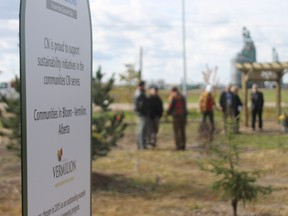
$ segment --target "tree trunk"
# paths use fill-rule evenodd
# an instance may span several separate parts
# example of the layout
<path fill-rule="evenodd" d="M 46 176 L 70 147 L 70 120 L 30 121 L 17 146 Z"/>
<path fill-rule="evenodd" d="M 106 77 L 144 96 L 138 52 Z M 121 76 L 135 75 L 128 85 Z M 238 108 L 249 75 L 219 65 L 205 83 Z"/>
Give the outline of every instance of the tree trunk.
<path fill-rule="evenodd" d="M 233 199 L 232 202 L 233 212 L 233 216 L 237 216 L 237 208 L 238 200 L 237 199 Z"/>

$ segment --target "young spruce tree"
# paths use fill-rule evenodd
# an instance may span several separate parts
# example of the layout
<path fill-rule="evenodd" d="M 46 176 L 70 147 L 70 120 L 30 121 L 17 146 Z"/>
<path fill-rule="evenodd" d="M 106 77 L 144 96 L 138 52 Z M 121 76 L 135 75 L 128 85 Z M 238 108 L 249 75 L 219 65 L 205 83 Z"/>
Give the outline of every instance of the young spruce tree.
<path fill-rule="evenodd" d="M 0 119 L 4 130 L 1 130 L 0 134 L 1 136 L 5 136 L 9 138 L 9 142 L 7 146 L 8 149 L 14 151 L 20 158 L 21 154 L 21 131 L 20 110 L 20 98 L 18 97 L 14 98 L 10 98 L 3 96 L 1 96 L 1 102 L 5 104 L 4 109 L 2 112 L 1 110 Z M 20 81 L 19 77 L 15 77 L 15 79 L 12 83 L 12 87 L 14 87 L 19 96 L 20 90 Z"/>
<path fill-rule="evenodd" d="M 225 132 L 226 140 L 225 145 L 213 145 L 211 148 L 214 155 L 213 159 L 209 160 L 208 164 L 200 165 L 202 169 L 210 172 L 219 178 L 212 185 L 213 189 L 222 191 L 222 197 L 230 199 L 233 210 L 233 215 L 237 216 L 237 208 L 239 201 L 243 201 L 243 203 L 253 201 L 261 194 L 269 194 L 272 192 L 272 188 L 263 186 L 256 184 L 256 182 L 260 176 L 259 175 L 259 171 L 246 171 L 240 168 L 239 163 L 239 158 L 240 150 L 238 146 L 235 141 L 237 139 L 237 135 L 234 134 L 233 129 L 234 122 L 232 120 L 231 124 L 227 123 L 227 131 Z"/>
<path fill-rule="evenodd" d="M 124 131 L 127 125 L 124 121 L 124 112 L 112 112 L 108 107 L 113 103 L 113 99 L 110 94 L 115 82 L 114 75 L 109 79 L 107 83 L 104 83 L 103 80 L 104 75 L 101 71 L 101 67 L 99 67 L 93 80 L 92 85 L 92 99 L 93 103 L 101 109 L 93 115 L 92 122 L 92 156 L 94 159 L 100 156 L 106 156 L 111 149 L 113 147 L 117 145 L 117 141 L 124 136 Z"/>

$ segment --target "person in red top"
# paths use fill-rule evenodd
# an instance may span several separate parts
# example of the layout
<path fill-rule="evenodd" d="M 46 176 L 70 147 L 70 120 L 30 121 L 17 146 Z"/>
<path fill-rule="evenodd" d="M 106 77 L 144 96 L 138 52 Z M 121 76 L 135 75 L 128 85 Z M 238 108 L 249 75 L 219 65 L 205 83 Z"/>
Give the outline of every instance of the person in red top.
<path fill-rule="evenodd" d="M 202 114 L 202 124 L 203 126 L 206 122 L 206 118 L 208 117 L 210 122 L 210 130 L 213 132 L 215 128 L 214 123 L 214 114 L 213 109 L 214 111 L 215 101 L 212 92 L 213 92 L 213 88 L 211 85 L 207 85 L 205 91 L 200 95 L 199 104 L 200 111 Z"/>
<path fill-rule="evenodd" d="M 172 87 L 169 103 L 169 109 L 168 107 L 167 115 L 172 115 L 173 119 L 173 126 L 175 141 L 176 146 L 176 150 L 185 150 L 186 146 L 186 135 L 185 131 L 186 125 L 187 111 L 186 104 L 186 100 L 180 93 L 176 87 Z"/>

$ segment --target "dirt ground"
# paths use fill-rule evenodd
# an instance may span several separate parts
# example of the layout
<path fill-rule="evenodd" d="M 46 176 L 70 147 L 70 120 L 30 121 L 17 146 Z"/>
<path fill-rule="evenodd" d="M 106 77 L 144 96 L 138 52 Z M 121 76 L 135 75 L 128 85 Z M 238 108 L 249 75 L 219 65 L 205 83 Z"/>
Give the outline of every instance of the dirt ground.
<path fill-rule="evenodd" d="M 21 166 L 20 159 L 11 152 L 8 151 L 6 147 L 7 142 L 8 141 L 1 137 L 0 140 L 0 215 L 6 216 L 21 215 Z"/>
<path fill-rule="evenodd" d="M 171 125 L 166 125 L 159 131 L 158 148 L 138 153 L 135 143 L 135 128 L 128 128 L 126 135 L 120 142 L 118 147 L 111 152 L 107 157 L 99 159 L 93 162 L 93 173 L 92 177 L 93 189 L 92 203 L 93 215 L 98 216 L 193 216 L 223 216 L 232 215 L 229 201 L 220 199 L 218 193 L 212 192 L 209 186 L 213 177 L 200 171 L 197 167 L 196 161 L 205 154 L 198 144 L 195 133 L 187 132 L 188 139 L 187 152 L 175 152 L 173 143 Z M 288 177 L 287 162 L 285 155 L 279 156 L 279 152 L 275 150 L 262 151 L 257 149 L 245 153 L 243 157 L 246 163 L 252 166 L 264 168 L 269 174 L 262 178 L 260 183 L 272 185 L 282 189 L 270 196 L 261 198 L 259 202 L 245 205 L 239 205 L 239 216 L 283 216 L 288 215 L 288 208 L 286 204 L 288 200 L 287 181 Z M 0 146 L 0 215 L 11 216 L 21 215 L 21 168 L 20 159 L 6 149 L 7 140 L 1 137 Z M 253 131 L 249 128 L 240 128 L 243 136 L 269 134 L 275 136 L 281 135 L 281 126 L 272 121 L 266 121 L 264 131 Z M 278 157 L 279 161 L 274 159 Z"/>

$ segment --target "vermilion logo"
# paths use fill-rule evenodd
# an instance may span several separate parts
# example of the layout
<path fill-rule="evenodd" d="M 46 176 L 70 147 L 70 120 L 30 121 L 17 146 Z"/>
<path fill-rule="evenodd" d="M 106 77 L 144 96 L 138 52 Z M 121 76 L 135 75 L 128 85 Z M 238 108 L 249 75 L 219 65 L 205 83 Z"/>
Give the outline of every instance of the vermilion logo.
<path fill-rule="evenodd" d="M 57 153 L 58 161 L 60 162 L 62 160 L 63 152 L 62 148 L 58 150 Z"/>

